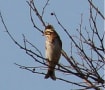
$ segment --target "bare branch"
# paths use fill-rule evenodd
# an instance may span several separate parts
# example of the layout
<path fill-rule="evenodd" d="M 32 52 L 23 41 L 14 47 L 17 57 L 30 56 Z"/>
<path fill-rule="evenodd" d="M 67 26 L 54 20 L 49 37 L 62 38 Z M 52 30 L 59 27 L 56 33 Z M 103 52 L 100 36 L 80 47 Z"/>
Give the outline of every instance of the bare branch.
<path fill-rule="evenodd" d="M 28 0 L 27 2 L 30 7 L 35 13 L 36 15 L 39 19 L 43 25 L 44 26 L 46 26 L 44 21 L 43 21 L 42 17 L 38 11 L 35 5 L 33 0 L 29 2 Z"/>
<path fill-rule="evenodd" d="M 103 55 L 105 54 L 105 49 L 103 43 L 104 38 L 105 36 L 105 32 L 102 34 L 99 33 L 98 26 L 96 21 L 98 16 L 97 14 L 98 14 L 102 17 L 103 21 L 105 18 L 99 10 L 93 3 L 92 0 L 88 0 L 88 1 L 90 5 L 90 14 L 89 23 L 90 27 L 88 29 L 85 25 L 85 28 L 83 28 L 83 14 L 81 14 L 81 17 L 79 26 L 76 30 L 77 36 L 76 35 L 74 36 L 62 25 L 55 13 L 51 13 L 55 18 L 58 24 L 69 38 L 68 40 L 71 42 L 70 46 L 71 44 L 70 58 L 68 55 L 70 54 L 68 54 L 62 49 L 61 54 L 62 52 L 62 55 L 67 62 L 67 65 L 64 63 L 57 64 L 58 67 L 55 67 L 55 70 L 62 74 L 70 76 L 70 79 L 68 80 L 65 79 L 65 77 L 61 78 L 62 77 L 57 77 L 58 80 L 63 81 L 67 83 L 72 84 L 84 89 L 80 89 L 78 90 L 91 89 L 100 90 L 105 87 L 104 80 L 103 78 L 104 74 L 100 74 L 104 68 L 105 61 L 103 60 L 105 59 Z M 9 36 L 12 40 L 20 49 L 24 50 L 26 54 L 30 56 L 34 61 L 40 64 L 39 66 L 29 67 L 17 64 L 18 63 L 15 63 L 19 68 L 24 69 L 37 74 L 44 75 L 46 74 L 42 71 L 46 68 L 48 68 L 48 66 L 46 63 L 47 59 L 43 57 L 43 56 L 40 50 L 27 39 L 26 38 L 24 34 L 23 35 L 23 42 L 24 44 L 22 45 L 17 41 L 15 39 L 10 33 L 7 28 L 0 11 L 0 17 L 6 31 Z M 48 0 L 42 9 L 41 15 L 39 12 L 34 2 L 34 0 L 27 1 L 27 2 L 30 8 L 30 15 L 31 21 L 36 30 L 42 33 L 43 35 L 43 30 L 40 29 L 37 25 L 35 20 L 34 19 L 32 14 L 34 13 L 34 14 L 38 19 L 41 22 L 42 26 L 46 27 L 46 26 L 43 15 L 46 14 L 45 11 L 47 7 L 50 0 Z M 72 74 L 72 77 L 75 77 L 80 78 L 78 79 L 82 81 L 77 82 L 71 81 L 71 76 Z M 95 13 L 91 10 L 95 9 L 96 13 Z M 99 41 L 97 46 L 96 42 L 98 41 Z M 31 50 L 30 47 L 27 46 L 31 46 Z M 34 51 L 33 49 L 34 47 Z M 96 40 L 97 38 L 97 41 Z"/>
<path fill-rule="evenodd" d="M 96 8 L 96 6 L 91 2 L 93 1 L 89 0 L 88 1 L 90 4 L 96 11 L 105 21 L 105 18 L 98 8 Z"/>
<path fill-rule="evenodd" d="M 30 9 L 30 13 L 31 21 L 34 27 L 43 34 L 43 31 L 36 26 L 33 19 L 31 11 L 31 7 Z"/>
<path fill-rule="evenodd" d="M 47 0 L 47 1 L 44 7 L 43 6 L 42 17 L 43 17 L 45 10 L 45 9 L 47 6 L 50 0 Z"/>

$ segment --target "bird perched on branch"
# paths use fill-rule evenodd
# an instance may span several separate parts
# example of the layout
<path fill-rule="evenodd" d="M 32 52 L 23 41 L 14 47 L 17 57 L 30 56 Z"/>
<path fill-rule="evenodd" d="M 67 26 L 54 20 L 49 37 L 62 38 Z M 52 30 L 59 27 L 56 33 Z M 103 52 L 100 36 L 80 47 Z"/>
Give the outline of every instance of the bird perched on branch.
<path fill-rule="evenodd" d="M 57 65 L 61 55 L 62 45 L 62 43 L 59 36 L 55 30 L 52 25 L 49 25 L 45 27 L 44 36 L 46 36 L 45 49 L 46 57 L 48 65 L 48 70 L 46 76 L 45 74 L 45 79 L 49 78 L 49 76 L 52 80 L 56 80 L 55 71 L 55 66 Z"/>

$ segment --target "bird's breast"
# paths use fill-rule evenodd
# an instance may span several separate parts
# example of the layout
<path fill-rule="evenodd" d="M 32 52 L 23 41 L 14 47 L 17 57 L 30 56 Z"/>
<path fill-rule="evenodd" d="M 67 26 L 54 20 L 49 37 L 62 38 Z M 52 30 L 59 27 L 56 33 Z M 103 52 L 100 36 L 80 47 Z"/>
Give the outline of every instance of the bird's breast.
<path fill-rule="evenodd" d="M 57 40 L 56 40 L 52 42 L 51 42 L 47 40 L 46 43 L 46 56 L 49 60 L 58 59 L 59 59 L 61 52 L 61 48 Z"/>

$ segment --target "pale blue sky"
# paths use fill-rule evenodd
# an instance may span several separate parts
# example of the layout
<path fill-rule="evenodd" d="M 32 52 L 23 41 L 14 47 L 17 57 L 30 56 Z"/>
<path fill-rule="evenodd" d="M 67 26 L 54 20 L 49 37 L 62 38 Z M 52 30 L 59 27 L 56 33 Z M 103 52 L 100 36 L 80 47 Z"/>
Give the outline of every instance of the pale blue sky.
<path fill-rule="evenodd" d="M 5 30 L 1 22 L 0 20 L 0 90 L 69 90 L 76 87 L 73 86 L 61 81 L 52 81 L 51 79 L 45 80 L 44 77 L 45 76 L 34 74 L 28 71 L 19 69 L 16 65 L 14 65 L 15 62 L 22 65 L 33 66 L 35 65 L 35 62 L 30 57 L 26 55 L 24 51 L 23 51 L 14 44 L 5 31 Z M 0 0 L 0 11 L 1 11 L 6 24 L 10 32 L 16 40 L 22 44 L 23 44 L 23 41 L 22 34 L 25 34 L 26 38 L 30 41 L 36 46 L 40 49 L 44 56 L 44 42 L 45 38 L 39 32 L 34 29 L 32 24 L 30 20 L 29 11 L 29 7 L 25 0 Z M 63 47 L 67 52 L 67 53 L 71 51 L 67 49 L 70 48 L 70 42 L 67 41 L 68 37 L 64 33 L 64 31 L 60 30 L 60 28 L 57 23 L 54 17 L 50 15 L 51 12 L 55 12 L 62 24 L 68 29 L 70 33 L 75 33 L 75 30 L 79 27 L 81 14 L 82 12 L 84 20 L 83 18 L 84 25 L 88 24 L 89 10 L 89 3 L 85 0 L 50 0 L 49 4 L 46 9 L 44 19 L 47 22 L 45 23 L 49 23 L 53 24 L 59 34 L 61 38 L 63 43 Z M 103 12 L 104 0 L 94 0 L 96 5 L 100 8 L 99 9 Z M 46 0 L 35 0 L 38 8 L 41 11 L 43 7 Z M 42 29 L 44 29 L 42 25 L 38 21 L 35 16 L 36 24 Z M 103 29 L 103 25 L 101 21 L 100 20 L 98 25 L 99 25 L 101 30 Z M 72 78 L 71 81 L 72 79 L 76 80 L 77 79 Z M 61 57 L 62 61 L 64 60 Z"/>

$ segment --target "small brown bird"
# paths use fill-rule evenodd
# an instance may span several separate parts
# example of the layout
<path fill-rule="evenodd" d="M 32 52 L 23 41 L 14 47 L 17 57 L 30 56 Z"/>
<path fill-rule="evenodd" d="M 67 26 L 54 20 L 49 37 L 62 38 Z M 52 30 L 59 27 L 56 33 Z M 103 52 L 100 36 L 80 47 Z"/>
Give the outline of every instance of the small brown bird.
<path fill-rule="evenodd" d="M 49 26 L 46 26 L 44 33 L 44 34 L 46 37 L 45 47 L 46 49 L 45 50 L 46 54 L 46 58 L 48 61 L 47 60 L 48 66 L 48 71 L 45 77 L 45 79 L 49 78 L 49 76 L 52 80 L 56 80 L 55 71 L 55 66 L 57 65 L 61 55 L 62 45 L 62 43 L 59 36 L 55 30 L 54 29 L 52 25 L 47 25 Z"/>

